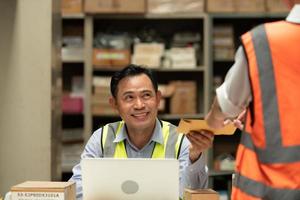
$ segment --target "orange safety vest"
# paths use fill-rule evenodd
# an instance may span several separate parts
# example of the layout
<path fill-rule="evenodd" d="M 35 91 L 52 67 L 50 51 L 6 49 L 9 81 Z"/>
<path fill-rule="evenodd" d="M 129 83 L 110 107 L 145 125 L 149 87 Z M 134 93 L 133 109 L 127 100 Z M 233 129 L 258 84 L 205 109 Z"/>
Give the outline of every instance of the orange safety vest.
<path fill-rule="evenodd" d="M 257 200 L 261 199 L 282 200 L 300 200 L 300 91 L 300 25 L 291 23 L 284 21 L 279 21 L 258 26 L 241 37 L 246 57 L 248 61 L 250 82 L 253 99 L 249 106 L 245 125 L 245 129 L 242 133 L 241 143 L 238 148 L 236 160 L 236 173 L 233 183 L 232 200 Z"/>

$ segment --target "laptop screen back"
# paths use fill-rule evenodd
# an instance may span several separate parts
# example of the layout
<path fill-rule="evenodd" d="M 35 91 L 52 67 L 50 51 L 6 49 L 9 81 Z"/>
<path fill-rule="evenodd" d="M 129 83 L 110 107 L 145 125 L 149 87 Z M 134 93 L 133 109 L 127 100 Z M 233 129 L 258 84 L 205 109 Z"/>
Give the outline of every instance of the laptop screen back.
<path fill-rule="evenodd" d="M 175 200 L 179 199 L 179 162 L 175 159 L 124 159 L 102 158 L 91 158 L 87 159 L 83 159 L 81 163 L 82 171 L 83 200 L 97 200 L 101 199 L 108 200 L 149 200 Z"/>

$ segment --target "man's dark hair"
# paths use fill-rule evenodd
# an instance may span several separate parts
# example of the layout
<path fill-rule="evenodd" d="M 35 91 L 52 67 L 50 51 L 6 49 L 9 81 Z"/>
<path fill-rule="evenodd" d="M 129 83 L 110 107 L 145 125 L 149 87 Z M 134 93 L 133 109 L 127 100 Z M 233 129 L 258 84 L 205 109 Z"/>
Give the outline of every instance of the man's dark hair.
<path fill-rule="evenodd" d="M 147 75 L 150 79 L 152 83 L 153 87 L 156 93 L 158 90 L 158 85 L 156 77 L 152 70 L 145 68 L 144 67 L 132 64 L 131 64 L 127 66 L 120 71 L 117 72 L 112 76 L 110 85 L 111 93 L 114 98 L 116 98 L 118 90 L 118 85 L 120 81 L 124 78 L 132 76 L 135 76 L 143 74 Z"/>

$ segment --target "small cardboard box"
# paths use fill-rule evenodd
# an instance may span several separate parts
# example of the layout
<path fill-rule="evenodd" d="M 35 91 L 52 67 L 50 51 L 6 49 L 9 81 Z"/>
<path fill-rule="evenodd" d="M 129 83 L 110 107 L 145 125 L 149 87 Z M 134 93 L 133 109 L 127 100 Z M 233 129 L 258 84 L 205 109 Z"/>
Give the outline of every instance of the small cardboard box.
<path fill-rule="evenodd" d="M 170 113 L 173 114 L 196 114 L 197 112 L 196 96 L 197 92 L 197 86 L 195 81 L 173 81 L 169 84 L 173 84 L 176 89 L 175 90 L 170 100 Z"/>
<path fill-rule="evenodd" d="M 266 10 L 265 5 L 265 1 L 263 0 L 253 0 L 249 1 L 241 0 L 235 0 L 236 7 L 236 11 L 239 12 L 265 12 Z"/>
<path fill-rule="evenodd" d="M 267 11 L 273 13 L 273 12 L 278 13 L 288 13 L 289 9 L 285 3 L 281 0 L 266 0 L 266 7 Z"/>
<path fill-rule="evenodd" d="M 23 199 L 34 200 L 41 200 L 45 199 L 54 200 L 74 200 L 76 199 L 75 194 L 75 183 L 73 182 L 60 182 L 38 181 L 27 181 L 20 184 L 16 185 L 11 188 L 11 200 L 19 200 Z"/>
<path fill-rule="evenodd" d="M 85 0 L 85 4 L 84 8 L 86 13 L 115 13 L 113 14 L 118 13 L 120 14 L 125 13 L 145 13 L 145 4 L 146 4 L 144 0 Z"/>
<path fill-rule="evenodd" d="M 62 14 L 79 14 L 83 13 L 83 8 L 82 4 L 83 4 L 82 0 L 62 0 L 61 3 L 61 8 Z"/>
<path fill-rule="evenodd" d="M 208 0 L 207 3 L 207 12 L 234 12 L 235 10 L 235 1 L 233 0 Z"/>
<path fill-rule="evenodd" d="M 211 189 L 196 189 L 198 190 L 185 189 L 184 196 L 184 200 L 219 200 L 219 194 L 215 191 Z"/>
<path fill-rule="evenodd" d="M 130 55 L 130 51 L 126 49 L 98 49 L 94 48 L 93 51 L 93 64 L 95 68 L 100 67 L 123 67 L 129 64 L 131 56 Z"/>
<path fill-rule="evenodd" d="M 148 0 L 147 3 L 147 12 L 150 13 L 158 14 L 159 13 L 177 13 L 194 12 L 199 13 L 204 12 L 204 8 L 205 2 L 204 0 Z"/>

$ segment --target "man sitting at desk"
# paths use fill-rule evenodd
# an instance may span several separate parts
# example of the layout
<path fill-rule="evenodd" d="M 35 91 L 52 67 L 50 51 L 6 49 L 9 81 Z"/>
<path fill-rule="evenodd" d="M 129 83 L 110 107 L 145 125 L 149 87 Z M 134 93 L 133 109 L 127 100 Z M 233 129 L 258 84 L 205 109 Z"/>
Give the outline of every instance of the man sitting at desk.
<path fill-rule="evenodd" d="M 207 188 L 208 176 L 202 152 L 211 146 L 213 141 L 213 134 L 205 131 L 188 133 L 186 137 L 176 132 L 176 126 L 164 121 L 159 120 L 157 117 L 161 93 L 158 89 L 158 85 L 156 80 L 151 71 L 151 70 L 134 65 L 129 65 L 122 70 L 114 74 L 110 83 L 112 97 L 109 99 L 111 106 L 117 110 L 123 121 L 108 124 L 94 132 L 87 143 L 83 152 L 80 158 L 99 158 L 103 157 L 126 158 L 177 158 L 180 163 L 180 197 L 182 197 L 184 188 Z M 81 170 L 80 163 L 73 168 L 73 175 L 69 181 L 76 181 L 76 193 L 77 199 L 82 199 Z"/>

